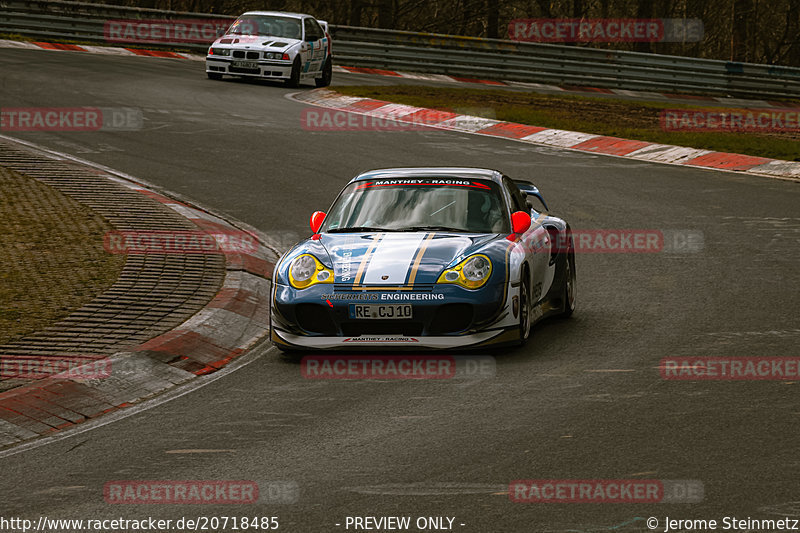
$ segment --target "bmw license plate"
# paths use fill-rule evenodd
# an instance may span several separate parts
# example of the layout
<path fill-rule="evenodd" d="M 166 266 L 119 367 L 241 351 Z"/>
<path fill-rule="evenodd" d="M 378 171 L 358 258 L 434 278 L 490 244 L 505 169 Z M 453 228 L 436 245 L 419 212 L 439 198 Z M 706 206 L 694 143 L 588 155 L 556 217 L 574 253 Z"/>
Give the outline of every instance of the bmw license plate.
<path fill-rule="evenodd" d="M 233 67 L 249 69 L 257 69 L 258 65 L 256 61 L 232 61 L 232 65 Z"/>
<path fill-rule="evenodd" d="M 373 304 L 350 304 L 349 309 L 349 317 L 352 319 L 408 319 L 412 318 L 412 305 L 406 304 L 379 305 Z"/>

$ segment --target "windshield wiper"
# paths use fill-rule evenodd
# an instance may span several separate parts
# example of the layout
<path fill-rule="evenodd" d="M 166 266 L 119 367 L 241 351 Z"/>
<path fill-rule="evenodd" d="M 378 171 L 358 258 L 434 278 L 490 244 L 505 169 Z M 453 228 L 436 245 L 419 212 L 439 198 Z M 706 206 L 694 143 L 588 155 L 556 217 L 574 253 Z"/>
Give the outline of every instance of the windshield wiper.
<path fill-rule="evenodd" d="M 402 229 L 402 231 L 438 231 L 447 232 L 470 233 L 476 233 L 476 232 L 463 229 L 444 226 L 427 225 L 425 226 L 414 226 Z"/>
<path fill-rule="evenodd" d="M 357 226 L 353 227 L 347 227 L 335 228 L 327 230 L 328 233 L 360 232 L 383 232 L 398 231 L 395 229 L 390 229 L 377 227 L 361 226 Z"/>
<path fill-rule="evenodd" d="M 327 230 L 327 233 L 363 232 L 411 232 L 434 231 L 446 232 L 467 233 L 482 233 L 479 232 L 457 228 L 444 226 L 428 225 L 423 226 L 417 226 L 394 228 L 386 228 L 363 226 L 336 228 Z"/>

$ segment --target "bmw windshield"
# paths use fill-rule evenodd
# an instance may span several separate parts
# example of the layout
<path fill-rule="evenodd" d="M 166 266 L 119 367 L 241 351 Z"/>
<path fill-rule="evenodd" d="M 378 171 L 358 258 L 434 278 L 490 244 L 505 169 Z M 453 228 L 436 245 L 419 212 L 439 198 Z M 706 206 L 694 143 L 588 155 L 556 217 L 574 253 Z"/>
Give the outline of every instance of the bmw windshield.
<path fill-rule="evenodd" d="M 415 179 L 387 179 L 355 182 L 349 185 L 336 200 L 321 229 L 322 232 L 393 231 L 447 231 L 473 233 L 506 233 L 510 231 L 508 216 L 499 186 L 491 181 L 449 178 L 419 178 Z"/>
<path fill-rule="evenodd" d="M 296 18 L 265 15 L 245 15 L 240 17 L 232 24 L 227 33 L 232 34 L 249 35 L 268 36 L 292 39 L 301 39 L 301 27 L 300 20 Z"/>

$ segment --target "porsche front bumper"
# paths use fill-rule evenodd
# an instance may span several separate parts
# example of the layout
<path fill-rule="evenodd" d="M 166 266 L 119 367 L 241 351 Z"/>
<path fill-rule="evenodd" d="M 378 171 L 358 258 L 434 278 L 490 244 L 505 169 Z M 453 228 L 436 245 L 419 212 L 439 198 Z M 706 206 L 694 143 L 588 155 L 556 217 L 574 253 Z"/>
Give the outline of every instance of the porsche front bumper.
<path fill-rule="evenodd" d="M 298 290 L 286 285 L 274 284 L 271 318 L 272 342 L 285 349 L 340 350 L 356 350 L 366 348 L 379 348 L 397 350 L 466 348 L 519 340 L 518 319 L 514 306 L 518 290 L 499 282 L 474 291 L 452 286 L 433 286 L 424 291 L 335 291 L 331 285 Z M 408 319 L 353 319 L 353 305 L 365 304 L 411 305 L 414 315 Z"/>

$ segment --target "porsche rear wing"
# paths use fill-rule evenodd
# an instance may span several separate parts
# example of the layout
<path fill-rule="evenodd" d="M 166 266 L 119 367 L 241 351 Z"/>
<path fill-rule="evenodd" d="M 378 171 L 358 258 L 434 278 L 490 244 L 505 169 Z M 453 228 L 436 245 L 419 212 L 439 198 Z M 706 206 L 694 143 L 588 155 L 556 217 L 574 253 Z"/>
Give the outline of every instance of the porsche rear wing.
<path fill-rule="evenodd" d="M 523 180 L 512 180 L 517 186 L 524 196 L 534 196 L 540 200 L 545 209 L 549 211 L 549 209 L 544 199 L 539 190 L 531 181 Z"/>

